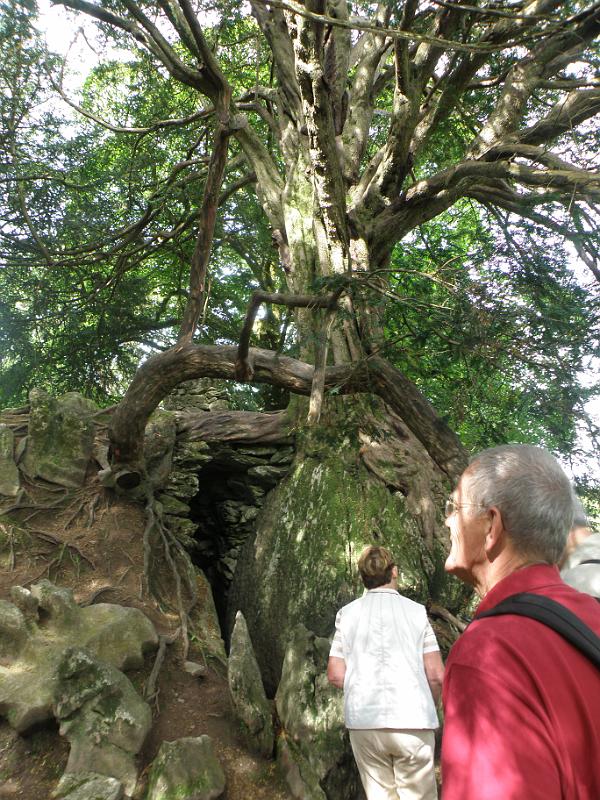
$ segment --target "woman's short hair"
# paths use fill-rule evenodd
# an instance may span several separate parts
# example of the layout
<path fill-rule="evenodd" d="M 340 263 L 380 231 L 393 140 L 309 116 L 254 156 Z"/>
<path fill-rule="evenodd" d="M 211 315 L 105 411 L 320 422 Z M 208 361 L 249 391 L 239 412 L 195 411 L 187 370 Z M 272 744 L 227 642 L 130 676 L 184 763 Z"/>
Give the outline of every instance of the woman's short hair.
<path fill-rule="evenodd" d="M 372 589 L 386 584 L 390 582 L 392 578 L 392 570 L 395 565 L 391 553 L 384 547 L 370 545 L 363 550 L 358 561 L 358 567 L 363 583 L 367 589 Z"/>

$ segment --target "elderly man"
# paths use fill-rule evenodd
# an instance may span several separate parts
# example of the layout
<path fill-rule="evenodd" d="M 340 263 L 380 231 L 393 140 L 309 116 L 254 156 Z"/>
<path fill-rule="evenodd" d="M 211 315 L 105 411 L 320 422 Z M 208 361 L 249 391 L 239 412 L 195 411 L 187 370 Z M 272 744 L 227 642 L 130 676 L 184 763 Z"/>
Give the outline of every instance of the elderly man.
<path fill-rule="evenodd" d="M 445 510 L 452 543 L 445 569 L 472 585 L 482 599 L 473 621 L 454 646 L 448 659 L 443 691 L 445 726 L 442 748 L 443 800 L 598 800 L 600 796 L 600 672 L 586 656 L 554 630 L 536 620 L 511 614 L 477 619 L 481 615 L 516 593 L 526 592 L 546 596 L 568 608 L 592 630 L 600 634 L 600 604 L 562 582 L 557 568 L 573 518 L 573 496 L 570 482 L 555 459 L 546 450 L 524 445 L 495 447 L 478 455 L 464 472 Z"/>
<path fill-rule="evenodd" d="M 434 770 L 434 729 L 438 727 L 436 704 L 439 700 L 443 676 L 443 664 L 435 637 L 423 606 L 398 594 L 398 571 L 389 552 L 384 547 L 368 546 L 361 555 L 357 566 L 367 591 L 361 598 L 343 607 L 337 614 L 336 627 L 328 665 L 328 678 L 333 685 L 344 689 L 345 718 L 353 751 L 368 800 L 435 800 L 437 792 Z"/>
<path fill-rule="evenodd" d="M 579 590 L 600 599 L 600 534 L 591 532 L 587 518 L 581 503 L 577 497 L 575 501 L 573 524 L 568 536 L 567 543 L 561 562 L 561 576 L 565 582 Z"/>

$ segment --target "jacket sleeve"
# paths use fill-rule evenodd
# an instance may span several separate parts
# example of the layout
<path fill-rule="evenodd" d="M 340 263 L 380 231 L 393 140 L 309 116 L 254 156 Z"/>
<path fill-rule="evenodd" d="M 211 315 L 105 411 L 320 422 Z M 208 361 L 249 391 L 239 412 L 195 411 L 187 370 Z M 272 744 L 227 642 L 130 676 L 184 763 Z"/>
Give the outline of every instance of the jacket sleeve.
<path fill-rule="evenodd" d="M 342 608 L 337 613 L 335 623 L 335 631 L 329 655 L 332 657 L 344 658 L 344 647 L 341 623 L 342 617 Z"/>

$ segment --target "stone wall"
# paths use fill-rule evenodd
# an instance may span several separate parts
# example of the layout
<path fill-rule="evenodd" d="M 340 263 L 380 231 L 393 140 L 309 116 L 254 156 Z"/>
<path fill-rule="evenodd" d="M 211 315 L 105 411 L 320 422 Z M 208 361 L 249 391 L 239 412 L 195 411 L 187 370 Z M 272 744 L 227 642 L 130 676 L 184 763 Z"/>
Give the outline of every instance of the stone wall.
<path fill-rule="evenodd" d="M 162 504 L 168 521 L 190 554 L 194 563 L 202 569 L 211 583 L 220 620 L 224 621 L 228 592 L 243 545 L 254 533 L 258 515 L 267 495 L 289 471 L 294 455 L 294 448 L 288 444 L 252 445 L 230 443 L 195 441 L 177 436 L 172 459 L 172 470 L 158 498 Z M 213 411 L 228 408 L 227 390 L 217 381 L 202 379 L 181 384 L 163 403 L 165 410 L 176 412 Z"/>

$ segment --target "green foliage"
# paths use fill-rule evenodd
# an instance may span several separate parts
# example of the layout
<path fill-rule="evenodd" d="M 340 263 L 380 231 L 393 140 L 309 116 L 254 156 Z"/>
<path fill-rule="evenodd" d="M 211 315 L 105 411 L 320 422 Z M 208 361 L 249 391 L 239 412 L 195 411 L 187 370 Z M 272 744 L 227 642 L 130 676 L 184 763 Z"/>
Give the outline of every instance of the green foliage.
<path fill-rule="evenodd" d="M 74 121 L 55 106 L 40 115 L 39 108 L 52 92 L 47 72 L 58 82 L 57 62 L 45 50 L 28 14 L 14 10 L 3 18 L 2 41 L 19 39 L 22 58 L 5 62 L 2 77 L 6 92 L 2 109 L 5 120 L 17 116 L 28 120 L 27 127 L 7 126 L 10 136 L 5 170 L 10 189 L 2 210 L 0 293 L 1 405 L 22 401 L 33 384 L 58 391 L 77 388 L 98 401 L 108 401 L 123 392 L 143 354 L 171 346 L 186 301 L 189 272 L 207 159 L 210 154 L 212 123 L 198 113 L 198 97 L 193 91 L 153 68 L 149 55 L 135 49 L 128 61 L 103 60 L 89 72 L 82 90 L 83 111 L 128 132 L 107 130 L 89 119 Z M 238 339 L 250 289 L 282 290 L 281 275 L 260 208 L 251 189 L 232 195 L 219 218 L 209 280 L 210 300 L 198 339 L 207 342 L 231 342 Z M 232 59 L 223 66 L 232 76 L 249 77 L 240 55 L 245 52 L 249 65 L 255 56 L 256 29 L 237 8 L 226 28 L 217 26 L 212 36 Z M 288 326 L 279 309 L 268 309 L 256 345 L 280 349 Z M 261 391 L 268 406 L 285 404 L 285 395 L 269 388 Z M 235 393 L 252 405 L 255 392 L 246 388 Z M 190 123 L 161 127 L 157 122 L 187 118 Z M 106 28 L 107 39 L 123 43 L 121 36 Z M 232 168 L 228 180 L 240 178 L 241 168 Z"/>
<path fill-rule="evenodd" d="M 399 301 L 387 307 L 386 354 L 418 384 L 471 450 L 509 441 L 539 443 L 559 452 L 570 453 L 575 443 L 578 416 L 589 393 L 578 386 L 577 376 L 588 357 L 598 356 L 600 315 L 567 267 L 568 255 L 558 241 L 545 230 L 522 224 L 506 239 L 501 229 L 466 201 L 454 207 L 441 218 L 421 228 L 413 241 L 397 248 L 391 265 L 394 271 L 392 285 Z M 521 247 L 521 260 L 514 260 L 512 248 Z"/>
<path fill-rule="evenodd" d="M 77 101 L 88 117 L 77 116 L 55 98 L 61 66 L 36 33 L 33 11 L 6 3 L 0 22 L 0 39 L 6 55 L 0 67 L 2 128 L 0 177 L 7 189 L 0 201 L 0 405 L 20 403 L 34 384 L 58 392 L 75 388 L 100 402 L 110 402 L 124 390 L 142 357 L 173 345 L 187 296 L 189 272 L 213 131 L 212 117 L 202 112 L 203 97 L 156 65 L 151 55 L 122 32 L 101 22 L 104 41 L 128 51 L 122 61 L 103 55 L 89 72 Z M 569 256 L 556 233 L 512 215 L 502 217 L 464 199 L 397 245 L 385 275 L 386 295 L 355 281 L 350 291 L 385 319 L 384 353 L 416 383 L 472 449 L 505 441 L 539 441 L 559 452 L 572 455 L 577 433 L 586 422 L 582 406 L 600 387 L 580 385 L 579 375 L 600 353 L 598 288 L 583 289 L 573 279 Z M 255 288 L 276 293 L 290 289 L 263 212 L 238 145 L 232 137 L 224 189 L 244 183 L 220 206 L 208 279 L 209 300 L 195 339 L 204 343 L 237 343 L 250 294 Z M 224 0 L 197 5 L 210 16 L 205 35 L 242 102 L 251 127 L 282 170 L 273 120 L 277 118 L 276 102 L 267 100 L 260 115 L 253 93 L 256 86 L 275 89 L 270 49 L 242 4 Z M 497 93 L 480 91 L 475 84 L 439 125 L 413 167 L 410 181 L 455 165 L 497 100 Z M 299 350 L 292 315 L 279 305 L 260 312 L 251 344 L 292 355 Z M 232 391 L 235 405 L 247 408 L 285 407 L 287 394 L 268 387 L 235 386 Z M 384 143 L 394 93 L 388 88 L 378 99 L 379 114 L 373 117 L 367 158 Z M 490 55 L 477 80 L 502 74 L 515 56 L 509 48 Z M 560 147 L 594 151 L 597 133 L 589 125 Z M 557 93 L 548 88 L 535 93 L 528 113 L 553 102 Z M 322 292 L 335 290 L 335 279 L 316 276 L 308 290 Z M 183 43 L 172 42 L 184 63 L 195 67 Z M 558 227 L 566 212 L 557 202 L 550 210 Z M 355 13 L 371 13 L 371 3 L 355 3 Z M 157 11 L 150 0 L 139 5 Z M 118 11 L 120 3 L 104 3 Z"/>

